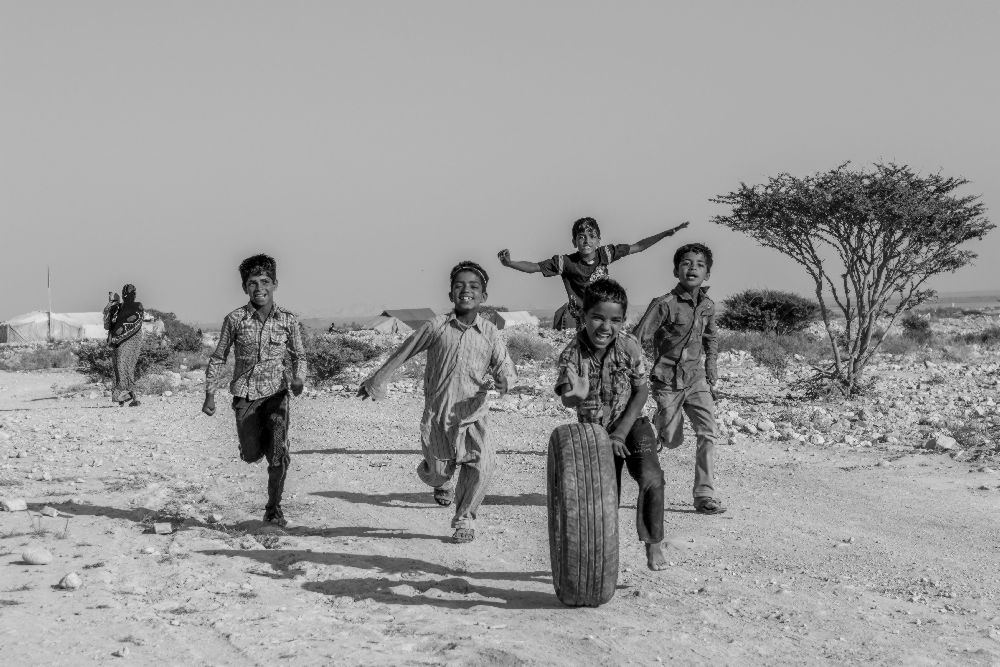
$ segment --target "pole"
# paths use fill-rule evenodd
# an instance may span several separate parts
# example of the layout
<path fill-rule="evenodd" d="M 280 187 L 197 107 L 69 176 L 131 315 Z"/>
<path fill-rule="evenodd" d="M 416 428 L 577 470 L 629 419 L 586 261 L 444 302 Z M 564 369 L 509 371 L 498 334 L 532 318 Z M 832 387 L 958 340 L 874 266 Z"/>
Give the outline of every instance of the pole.
<path fill-rule="evenodd" d="M 47 330 L 47 340 L 51 343 L 53 339 L 52 334 L 52 307 L 51 284 L 51 274 L 50 267 L 47 265 L 47 281 L 48 303 Z"/>

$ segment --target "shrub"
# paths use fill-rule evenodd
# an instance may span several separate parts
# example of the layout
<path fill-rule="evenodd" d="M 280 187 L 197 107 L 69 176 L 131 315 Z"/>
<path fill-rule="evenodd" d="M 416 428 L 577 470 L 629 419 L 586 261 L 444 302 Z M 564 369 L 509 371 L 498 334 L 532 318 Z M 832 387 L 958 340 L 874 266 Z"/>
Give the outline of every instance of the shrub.
<path fill-rule="evenodd" d="M 527 361 L 549 361 L 555 357 L 556 351 L 554 347 L 533 332 L 529 332 L 512 330 L 506 333 L 508 352 L 515 363 Z"/>
<path fill-rule="evenodd" d="M 734 295 L 723 300 L 724 311 L 718 320 L 719 326 L 738 331 L 756 331 L 780 334 L 785 334 L 803 330 L 816 318 L 819 308 L 817 303 L 793 293 L 773 290 L 758 290 L 750 289 Z"/>
<path fill-rule="evenodd" d="M 74 351 L 79 360 L 78 370 L 86 374 L 95 380 L 111 380 L 114 376 L 112 348 L 105 342 L 85 341 L 76 344 Z M 136 378 L 142 377 L 153 371 L 165 369 L 169 364 L 172 349 L 156 336 L 144 336 L 140 353 L 136 366 Z"/>
<path fill-rule="evenodd" d="M 171 348 L 176 351 L 200 351 L 202 347 L 202 337 L 200 332 L 191 326 L 177 319 L 174 313 L 150 309 L 146 311 L 164 323 L 164 334 L 169 340 Z"/>
<path fill-rule="evenodd" d="M 340 376 L 347 367 L 369 361 L 380 354 L 379 348 L 369 342 L 346 335 L 329 334 L 307 335 L 304 340 L 305 351 L 311 375 L 319 381 L 334 379 Z"/>
<path fill-rule="evenodd" d="M 977 344 L 983 346 L 995 346 L 1000 345 L 1000 327 L 996 326 L 992 326 L 977 332 L 972 332 L 956 335 L 955 341 L 967 344 Z"/>
<path fill-rule="evenodd" d="M 911 338 L 900 335 L 887 335 L 878 349 L 880 353 L 901 355 L 913 352 L 919 348 L 919 344 Z"/>
<path fill-rule="evenodd" d="M 900 322 L 903 332 L 903 336 L 919 344 L 923 345 L 929 343 L 933 336 L 931 329 L 930 321 L 921 317 L 912 311 L 906 314 Z"/>
<path fill-rule="evenodd" d="M 767 369 L 777 378 L 781 378 L 794 355 L 800 355 L 805 362 L 814 364 L 819 362 L 829 350 L 824 341 L 817 341 L 802 333 L 779 335 L 757 332 L 736 332 L 726 331 L 718 334 L 719 352 L 740 350 L 748 352 L 759 365 Z"/>
<path fill-rule="evenodd" d="M 53 348 L 43 347 L 17 351 L 8 357 L 0 361 L 0 369 L 10 371 L 20 371 L 39 370 L 57 368 L 74 368 L 78 362 L 77 357 L 69 347 L 62 346 Z"/>

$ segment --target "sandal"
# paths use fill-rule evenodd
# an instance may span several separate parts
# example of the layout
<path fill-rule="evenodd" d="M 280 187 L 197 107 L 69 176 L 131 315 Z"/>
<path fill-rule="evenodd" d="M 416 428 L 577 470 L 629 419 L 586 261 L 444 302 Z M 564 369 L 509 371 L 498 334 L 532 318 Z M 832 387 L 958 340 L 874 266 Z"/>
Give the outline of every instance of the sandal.
<path fill-rule="evenodd" d="M 468 528 L 457 528 L 453 534 L 452 538 L 452 542 L 458 544 L 472 542 L 475 537 L 475 533 L 474 529 Z"/>
<path fill-rule="evenodd" d="M 435 488 L 433 496 L 436 503 L 441 506 L 446 507 L 451 505 L 453 501 L 453 490 L 449 488 Z"/>
<path fill-rule="evenodd" d="M 716 500 L 712 498 L 706 498 L 704 499 L 698 499 L 695 503 L 695 511 L 701 514 L 712 515 L 721 514 L 726 512 L 726 508 Z"/>

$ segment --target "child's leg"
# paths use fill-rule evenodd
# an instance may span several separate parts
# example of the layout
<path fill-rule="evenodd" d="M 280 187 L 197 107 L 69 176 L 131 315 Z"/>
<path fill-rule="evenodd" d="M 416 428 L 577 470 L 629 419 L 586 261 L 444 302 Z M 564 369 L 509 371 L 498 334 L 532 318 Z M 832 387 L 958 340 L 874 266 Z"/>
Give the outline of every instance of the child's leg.
<path fill-rule="evenodd" d="M 636 525 L 639 539 L 648 544 L 657 543 L 663 540 L 664 499 L 664 476 L 658 460 L 656 435 L 648 418 L 642 417 L 635 422 L 626 440 L 629 455 L 624 461 L 631 476 L 639 484 L 639 493 L 637 501 Z"/>
<path fill-rule="evenodd" d="M 268 464 L 268 502 L 265 513 L 273 515 L 281 515 L 280 505 L 290 460 L 290 454 L 288 444 L 288 430 L 290 422 L 288 391 L 283 391 L 266 399 L 262 408 L 264 427 L 264 442 Z"/>
<path fill-rule="evenodd" d="M 716 429 L 714 413 L 714 402 L 706 381 L 698 381 L 688 392 L 684 405 L 684 410 L 691 422 L 697 438 L 695 477 L 693 495 L 697 504 L 699 499 L 714 498 L 713 474 L 714 470 L 714 451 L 716 436 Z"/>
<path fill-rule="evenodd" d="M 456 511 L 451 527 L 458 529 L 474 529 L 478 508 L 485 496 L 496 469 L 496 456 L 492 446 L 486 441 L 485 430 L 473 427 L 468 430 L 466 442 L 466 457 L 461 462 L 455 493 Z"/>
<path fill-rule="evenodd" d="M 658 407 L 653 419 L 658 434 L 659 442 L 667 449 L 675 449 L 683 443 L 683 413 L 682 406 L 684 402 L 685 392 L 681 390 L 674 390 L 671 386 L 656 382 L 651 385 L 651 391 Z"/>
<path fill-rule="evenodd" d="M 254 463 L 265 456 L 265 448 L 262 436 L 263 426 L 259 417 L 259 410 L 263 401 L 259 399 L 252 401 L 243 397 L 234 397 L 232 403 L 235 416 L 239 446 L 240 459 L 248 463 Z"/>

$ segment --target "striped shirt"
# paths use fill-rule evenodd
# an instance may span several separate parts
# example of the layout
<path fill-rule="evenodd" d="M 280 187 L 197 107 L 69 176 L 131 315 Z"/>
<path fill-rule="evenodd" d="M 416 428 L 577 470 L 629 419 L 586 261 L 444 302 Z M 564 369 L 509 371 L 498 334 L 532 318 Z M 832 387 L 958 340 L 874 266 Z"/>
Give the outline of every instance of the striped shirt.
<path fill-rule="evenodd" d="M 362 383 L 374 398 L 384 398 L 386 384 L 394 371 L 411 358 L 424 351 L 428 353 L 424 379 L 425 407 L 421 423 L 421 441 L 425 457 L 462 463 L 466 458 L 466 438 L 485 439 L 485 423 L 488 412 L 487 378 L 506 379 L 509 386 L 517 375 L 505 343 L 495 326 L 478 314 L 471 325 L 463 325 L 452 312 L 428 321 L 407 338 L 378 371 Z M 485 451 L 487 443 L 483 441 L 477 444 Z"/>
<path fill-rule="evenodd" d="M 579 377 L 586 366 L 588 373 L 589 395 L 577 405 L 578 420 L 583 421 L 594 421 L 610 429 L 625 412 L 633 394 L 647 384 L 645 363 L 639 343 L 632 335 L 620 333 L 601 359 L 597 360 L 598 352 L 590 342 L 586 331 L 580 331 L 568 344 L 560 354 L 557 364 L 558 375 L 555 387 L 558 394 L 572 387 L 574 377 Z"/>
<path fill-rule="evenodd" d="M 252 400 L 273 395 L 288 387 L 284 360 L 287 352 L 291 359 L 293 377 L 304 381 L 307 373 L 307 366 L 300 327 L 294 314 L 275 304 L 266 320 L 262 322 L 258 317 L 253 306 L 249 303 L 228 314 L 224 320 L 219 340 L 215 350 L 210 357 L 206 373 L 206 392 L 215 393 L 220 370 L 227 360 L 230 348 L 235 346 L 235 365 L 230 390 L 233 396 L 246 398 Z"/>

